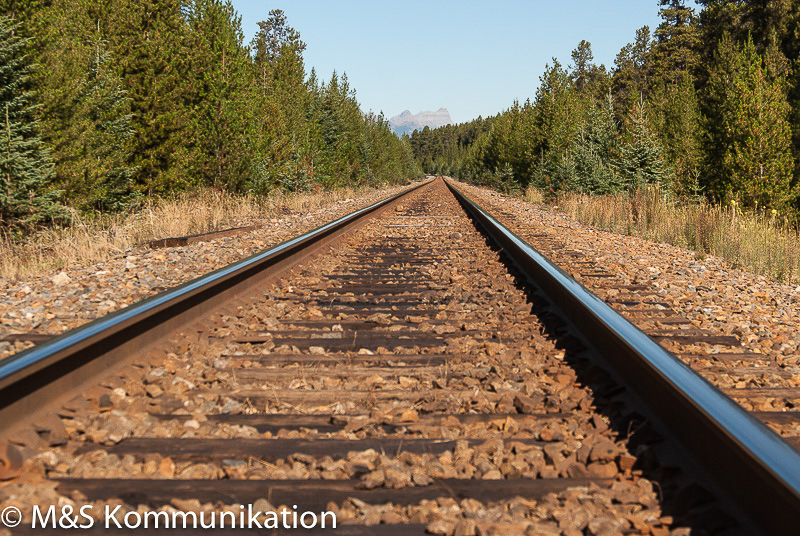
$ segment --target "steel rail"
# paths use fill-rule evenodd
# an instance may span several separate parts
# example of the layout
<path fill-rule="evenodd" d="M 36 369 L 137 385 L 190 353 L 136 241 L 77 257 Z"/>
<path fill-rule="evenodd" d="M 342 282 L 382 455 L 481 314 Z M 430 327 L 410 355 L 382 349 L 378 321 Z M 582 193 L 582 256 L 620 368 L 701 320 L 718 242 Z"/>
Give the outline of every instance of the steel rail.
<path fill-rule="evenodd" d="M 22 424 L 29 424 L 56 402 L 64 402 L 90 385 L 94 378 L 143 355 L 151 345 L 232 299 L 247 293 L 334 241 L 344 233 L 352 230 L 413 191 L 432 182 L 426 181 L 319 227 L 302 235 L 117 311 L 0 361 L 0 439 L 9 437 Z"/>
<path fill-rule="evenodd" d="M 529 281 L 543 293 L 582 338 L 594 348 L 610 370 L 643 405 L 646 415 L 655 421 L 664 432 L 676 439 L 734 505 L 764 534 L 787 534 L 800 528 L 800 453 L 731 399 L 632 324 L 626 319 L 503 225 L 449 182 L 445 181 L 462 206 L 477 224 L 503 251 Z"/>

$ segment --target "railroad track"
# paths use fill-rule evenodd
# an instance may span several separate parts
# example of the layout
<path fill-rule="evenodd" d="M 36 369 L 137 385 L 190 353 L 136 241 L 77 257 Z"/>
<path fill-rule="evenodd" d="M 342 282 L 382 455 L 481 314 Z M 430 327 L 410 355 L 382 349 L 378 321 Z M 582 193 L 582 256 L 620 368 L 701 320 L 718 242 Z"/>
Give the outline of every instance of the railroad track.
<path fill-rule="evenodd" d="M 590 254 L 568 247 L 558 234 L 537 225 L 520 223 L 512 212 L 498 205 L 489 209 L 494 217 L 507 226 L 516 234 L 621 314 L 640 329 L 725 393 L 796 448 L 800 447 L 800 412 L 794 411 L 800 398 L 800 390 L 793 378 L 800 374 L 800 368 L 792 361 L 784 362 L 777 354 L 751 350 L 736 334 L 715 329 L 713 312 L 703 313 L 701 317 L 709 327 L 698 327 L 696 321 L 676 310 L 674 301 L 665 299 L 664 290 L 652 284 L 655 278 L 634 276 L 599 262 Z"/>
<path fill-rule="evenodd" d="M 3 506 L 18 504 L 26 517 L 15 533 L 29 534 L 33 504 L 90 505 L 100 521 L 87 532 L 100 532 L 106 506 L 135 525 L 155 511 L 238 516 L 248 507 L 292 520 L 294 512 L 313 514 L 318 523 L 330 511 L 342 534 L 627 534 L 775 533 L 798 522 L 798 455 L 790 446 L 548 262 L 464 196 L 439 180 L 344 218 L 297 239 L 42 344 L 0 364 L 6 485 L 0 489 Z M 702 344 L 719 344 L 707 334 L 667 331 L 681 322 L 660 321 L 656 339 L 705 338 Z M 635 314 L 664 319 L 663 308 L 647 305 Z"/>

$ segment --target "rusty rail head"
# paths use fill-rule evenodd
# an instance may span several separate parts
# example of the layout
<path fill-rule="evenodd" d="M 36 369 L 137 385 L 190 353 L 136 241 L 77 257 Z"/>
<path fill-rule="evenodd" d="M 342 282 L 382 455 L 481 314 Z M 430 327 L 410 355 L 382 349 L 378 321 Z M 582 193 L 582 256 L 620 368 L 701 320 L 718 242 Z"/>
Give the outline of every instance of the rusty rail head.
<path fill-rule="evenodd" d="M 717 489 L 755 524 L 755 529 L 765 534 L 785 534 L 800 527 L 800 454 L 776 434 L 689 367 L 645 334 L 596 296 L 503 225 L 449 182 L 445 181 L 464 209 L 503 251 L 533 285 L 539 289 L 573 327 L 575 332 L 591 346 L 610 372 L 623 383 L 660 430 L 680 444 L 685 452 L 706 474 Z"/>
<path fill-rule="evenodd" d="M 414 191 L 432 182 L 427 181 L 335 220 L 309 232 L 98 319 L 1 361 L 0 367 L 0 439 L 7 437 L 22 423 L 29 423 L 44 411 L 46 406 L 65 401 L 80 392 L 100 375 L 142 355 L 149 346 L 233 298 L 249 291 L 287 268 L 291 267 Z"/>

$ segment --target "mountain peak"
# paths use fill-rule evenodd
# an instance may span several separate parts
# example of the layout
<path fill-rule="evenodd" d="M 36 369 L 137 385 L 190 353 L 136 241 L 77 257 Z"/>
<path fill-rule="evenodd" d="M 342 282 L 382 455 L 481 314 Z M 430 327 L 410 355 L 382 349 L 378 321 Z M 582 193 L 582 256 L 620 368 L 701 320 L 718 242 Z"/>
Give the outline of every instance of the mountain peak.
<path fill-rule="evenodd" d="M 409 110 L 405 110 L 400 114 L 389 119 L 389 123 L 391 128 L 397 135 L 401 135 L 405 133 L 410 134 L 415 130 L 421 130 L 426 126 L 432 129 L 453 123 L 447 107 L 441 107 L 436 111 L 423 111 L 416 114 L 411 114 Z"/>

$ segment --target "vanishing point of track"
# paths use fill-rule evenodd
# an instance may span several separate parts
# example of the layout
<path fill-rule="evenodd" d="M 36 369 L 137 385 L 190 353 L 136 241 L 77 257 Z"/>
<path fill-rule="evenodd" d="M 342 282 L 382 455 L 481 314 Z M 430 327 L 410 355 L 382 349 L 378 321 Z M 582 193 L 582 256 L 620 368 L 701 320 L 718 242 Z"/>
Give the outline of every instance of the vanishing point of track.
<path fill-rule="evenodd" d="M 668 534 L 673 527 L 691 527 L 694 534 L 722 532 L 775 534 L 800 522 L 800 458 L 791 446 L 535 251 L 448 183 L 436 180 L 357 212 L 296 239 L 53 339 L 0 363 L 0 412 L 7 472 L 21 475 L 6 494 L 26 507 L 45 496 L 25 471 L 55 483 L 55 493 L 78 503 L 123 504 L 132 509 L 229 510 L 243 504 L 335 512 L 343 534 Z"/>

